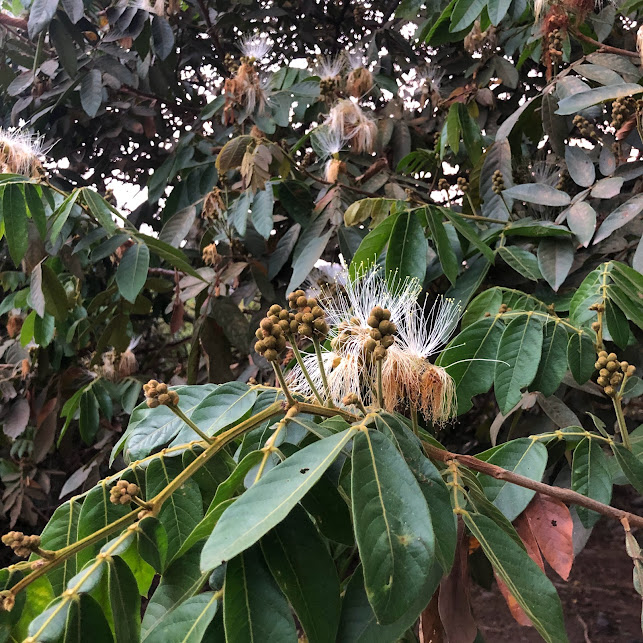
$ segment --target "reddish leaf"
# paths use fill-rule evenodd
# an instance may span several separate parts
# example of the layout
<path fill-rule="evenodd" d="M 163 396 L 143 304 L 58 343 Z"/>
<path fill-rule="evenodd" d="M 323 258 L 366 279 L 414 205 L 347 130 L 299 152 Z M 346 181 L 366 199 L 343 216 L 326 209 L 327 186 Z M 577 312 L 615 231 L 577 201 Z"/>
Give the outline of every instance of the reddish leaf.
<path fill-rule="evenodd" d="M 470 579 L 468 572 L 468 539 L 464 539 L 464 532 L 463 523 L 460 522 L 458 528 L 458 541 L 454 563 L 449 575 L 441 581 L 438 598 L 438 608 L 441 621 L 448 640 L 460 643 L 468 643 L 473 642 L 477 635 L 477 626 L 471 612 L 469 589 Z"/>
<path fill-rule="evenodd" d="M 44 404 L 38 412 L 36 424 L 37 428 L 39 428 L 44 420 L 55 410 L 57 402 L 57 397 L 55 397 L 50 399 L 46 402 Z"/>
<path fill-rule="evenodd" d="M 494 570 L 494 575 L 500 591 L 504 598 L 514 619 L 521 625 L 527 627 L 531 627 L 533 626 L 530 620 L 511 593 L 506 585 Z"/>
<path fill-rule="evenodd" d="M 572 536 L 573 530 L 573 521 L 569 510 L 565 504 L 552 497 L 537 493 L 524 512 L 532 532 L 544 557 L 550 565 L 564 580 L 568 579 L 574 558 L 574 553 Z"/>
<path fill-rule="evenodd" d="M 527 552 L 534 562 L 544 571 L 544 563 L 537 542 L 529 524 L 527 517 L 524 511 L 513 523 L 516 530 L 526 548 Z"/>
<path fill-rule="evenodd" d="M 183 325 L 184 309 L 184 305 L 180 298 L 177 297 L 174 301 L 173 306 L 170 324 L 170 332 L 173 334 L 179 331 Z"/>
<path fill-rule="evenodd" d="M 433 596 L 430 602 L 420 616 L 419 627 L 419 639 L 420 643 L 444 643 L 444 630 L 440 618 L 438 606 L 438 591 Z"/>

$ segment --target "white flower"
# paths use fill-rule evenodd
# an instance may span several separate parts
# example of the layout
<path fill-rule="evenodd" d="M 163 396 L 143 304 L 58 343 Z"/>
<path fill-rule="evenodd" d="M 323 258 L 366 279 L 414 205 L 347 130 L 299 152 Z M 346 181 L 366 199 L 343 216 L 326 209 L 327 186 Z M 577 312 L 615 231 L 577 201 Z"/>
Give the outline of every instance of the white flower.
<path fill-rule="evenodd" d="M 325 159 L 336 155 L 342 150 L 346 143 L 346 139 L 343 135 L 343 132 L 333 128 L 327 127 L 319 127 L 313 134 L 315 146 L 319 154 L 320 159 Z"/>
<path fill-rule="evenodd" d="M 245 57 L 257 60 L 261 60 L 267 56 L 272 49 L 273 45 L 272 41 L 264 34 L 255 34 L 245 37 L 240 43 L 239 48 Z"/>
<path fill-rule="evenodd" d="M 337 102 L 331 109 L 324 123 L 330 129 L 350 141 L 357 153 L 372 152 L 377 134 L 377 127 L 374 121 L 361 109 L 357 103 L 349 99 L 344 99 Z"/>
<path fill-rule="evenodd" d="M 430 360 L 447 342 L 455 329 L 461 314 L 460 304 L 453 300 L 439 297 L 428 310 L 417 303 L 407 309 L 396 323 L 398 328 L 396 342 L 388 349 L 382 373 L 384 400 L 385 407 L 390 410 L 409 405 L 421 410 L 425 417 L 436 423 L 442 422 L 450 418 L 456 410 L 455 386 L 453 380 L 444 368 L 435 365 Z"/>
<path fill-rule="evenodd" d="M 345 58 L 341 55 L 339 55 L 334 58 L 325 56 L 318 59 L 314 68 L 314 73 L 322 80 L 330 80 L 334 79 L 340 75 L 344 69 L 346 64 Z"/>
<path fill-rule="evenodd" d="M 640 55 L 641 59 L 641 65 L 643 65 L 643 25 L 642 23 L 637 32 L 636 45 L 637 43 L 637 49 Z"/>
<path fill-rule="evenodd" d="M 0 128 L 0 173 L 12 173 L 33 176 L 40 167 L 40 157 L 44 150 L 42 137 L 32 134 L 25 130 L 18 129 L 11 131 Z"/>

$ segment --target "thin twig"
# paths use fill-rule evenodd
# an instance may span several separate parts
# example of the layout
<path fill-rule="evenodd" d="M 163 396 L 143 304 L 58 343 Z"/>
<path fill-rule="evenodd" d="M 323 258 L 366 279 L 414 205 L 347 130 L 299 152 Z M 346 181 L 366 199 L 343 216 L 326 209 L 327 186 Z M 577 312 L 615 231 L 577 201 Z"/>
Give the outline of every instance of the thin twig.
<path fill-rule="evenodd" d="M 592 45 L 598 48 L 600 52 L 610 53 L 632 57 L 637 59 L 640 57 L 639 53 L 607 45 L 592 38 L 573 28 L 572 32 L 574 36 L 580 40 Z"/>
<path fill-rule="evenodd" d="M 496 479 L 506 481 L 558 499 L 567 504 L 579 505 L 611 518 L 621 521 L 623 518 L 627 518 L 630 524 L 643 528 L 643 517 L 599 502 L 571 490 L 553 486 L 533 480 L 525 476 L 517 474 L 472 456 L 454 453 L 436 447 L 423 441 L 424 450 L 432 458 L 444 462 L 454 461 L 470 469 L 490 476 Z"/>

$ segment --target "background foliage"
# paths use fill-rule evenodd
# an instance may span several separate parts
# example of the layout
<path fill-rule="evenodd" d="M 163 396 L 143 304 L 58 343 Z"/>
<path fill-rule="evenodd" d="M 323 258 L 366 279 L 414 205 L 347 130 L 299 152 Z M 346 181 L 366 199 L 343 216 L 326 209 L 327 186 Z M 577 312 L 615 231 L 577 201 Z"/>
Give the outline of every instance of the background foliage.
<path fill-rule="evenodd" d="M 45 136 L 46 168 L 31 178 L 5 174 L 0 181 L 3 340 L 0 384 L 3 457 L 0 463 L 4 514 L 9 525 L 40 525 L 62 498 L 85 491 L 103 498 L 110 452 L 120 466 L 190 439 L 176 418 L 137 407 L 142 382 L 152 376 L 179 386 L 187 414 L 211 394 L 243 406 L 227 417 L 224 402 L 206 410 L 211 434 L 227 427 L 263 402 L 243 382 L 272 380 L 270 365 L 252 350 L 254 329 L 268 306 L 309 277 L 313 282 L 328 278 L 314 267 L 319 258 L 335 263 L 340 255 L 353 268 L 376 257 L 386 268 L 421 279 L 426 290 L 459 299 L 466 310 L 452 347 L 438 358 L 443 367 L 465 359 L 502 359 L 506 367 L 482 360 L 453 365 L 461 417 L 436 435 L 450 449 L 485 453 L 490 462 L 521 471 L 520 437 L 579 426 L 613 435 L 614 411 L 595 379 L 597 304 L 604 306 L 603 337 L 621 358 L 640 366 L 643 277 L 641 70 L 635 44 L 641 5 L 634 0 L 595 8 L 579 0 L 547 4 L 536 21 L 533 7 L 524 1 L 376 2 L 370 4 L 285 2 L 84 3 L 79 0 L 36 0 L 29 6 L 4 2 L 0 20 L 0 116 L 5 129 L 22 123 Z M 549 459 L 536 441 L 528 476 L 560 481 L 565 444 L 575 447 L 569 484 L 581 493 L 609 503 L 612 482 L 642 481 L 638 468 L 641 380 L 632 376 L 623 395 L 635 461 L 617 449 L 609 458 L 592 438 L 548 444 Z M 338 101 L 351 95 L 377 126 L 372 151 L 345 144 L 338 181 L 328 181 L 317 128 Z M 238 78 L 243 35 L 266 33 L 275 46 L 254 64 L 261 100 L 253 106 L 230 82 Z M 192 523 L 169 527 L 165 568 L 181 549 L 212 498 L 203 479 L 193 481 L 185 494 Z M 513 521 L 534 495 L 512 486 L 502 488 L 483 479 L 482 494 Z M 60 520 L 79 524 L 78 538 L 96 529 L 81 496 L 56 509 Z M 332 84 L 321 78 L 314 57 L 351 51 L 353 61 Z M 250 583 L 273 596 L 286 629 L 293 626 L 268 570 L 250 564 L 258 577 Z M 349 581 L 340 627 L 349 632 L 345 604 L 359 611 L 366 603 L 359 570 Z M 150 573 L 111 562 L 105 577 L 119 583 L 133 572 L 142 590 Z M 198 594 L 176 609 L 213 611 L 209 596 Z M 350 547 L 344 515 L 325 537 Z M 260 431 L 234 455 L 241 464 L 262 444 Z M 488 525 L 481 517 L 466 525 L 482 544 Z M 261 544 L 269 569 L 280 543 Z M 578 518 L 589 528 L 597 515 L 580 508 Z M 361 87 L 353 73 L 365 66 L 371 80 Z M 128 207 L 137 188 L 147 190 L 140 206 Z M 225 461 L 213 476 L 218 483 L 230 474 Z M 70 574 L 51 583 L 59 594 Z M 584 473 L 593 462 L 596 479 Z"/>

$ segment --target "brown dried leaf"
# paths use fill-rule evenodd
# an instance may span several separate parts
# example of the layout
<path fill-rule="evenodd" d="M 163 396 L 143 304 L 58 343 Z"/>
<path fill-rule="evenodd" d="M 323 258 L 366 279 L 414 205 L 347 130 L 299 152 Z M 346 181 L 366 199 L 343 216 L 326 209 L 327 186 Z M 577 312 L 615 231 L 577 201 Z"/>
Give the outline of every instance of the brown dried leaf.
<path fill-rule="evenodd" d="M 464 530 L 463 523 L 459 521 L 458 530 L 458 541 L 454 563 L 449 575 L 441 581 L 438 598 L 438 608 L 441 621 L 448 640 L 459 643 L 469 643 L 475 640 L 477 633 L 477 626 L 472 614 L 469 591 L 470 579 L 468 572 L 468 552 L 469 546 L 468 539 L 464 538 Z"/>
<path fill-rule="evenodd" d="M 5 435 L 13 439 L 17 438 L 23 433 L 27 426 L 29 420 L 30 414 L 29 404 L 25 398 L 21 398 L 16 400 L 11 406 L 3 422 L 3 428 Z"/>
<path fill-rule="evenodd" d="M 439 589 L 433 596 L 431 600 L 420 616 L 419 625 L 419 643 L 444 643 L 444 630 L 440 618 L 438 606 Z"/>
<path fill-rule="evenodd" d="M 506 585 L 494 570 L 494 575 L 500 591 L 504 598 L 514 619 L 522 626 L 529 627 L 533 626 L 530 620 L 511 593 Z"/>
<path fill-rule="evenodd" d="M 569 576 L 574 559 L 573 538 L 573 521 L 567 506 L 559 500 L 552 497 L 537 493 L 524 512 L 532 532 L 544 557 L 552 568 L 566 581 Z"/>

